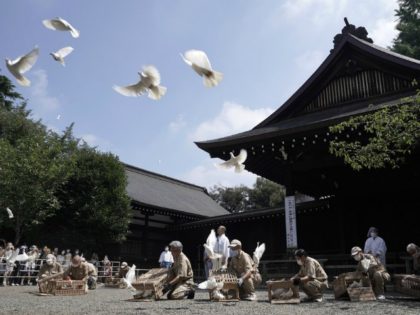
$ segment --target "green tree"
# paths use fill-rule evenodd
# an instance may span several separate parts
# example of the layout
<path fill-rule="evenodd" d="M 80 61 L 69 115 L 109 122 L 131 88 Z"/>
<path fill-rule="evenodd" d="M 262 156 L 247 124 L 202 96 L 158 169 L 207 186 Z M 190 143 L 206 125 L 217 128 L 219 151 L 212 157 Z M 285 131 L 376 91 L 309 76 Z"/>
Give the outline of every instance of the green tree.
<path fill-rule="evenodd" d="M 215 186 L 210 189 L 209 195 L 217 202 L 223 207 L 227 210 L 232 213 L 242 212 L 250 209 L 251 205 L 249 201 L 249 194 L 250 188 L 243 185 L 235 187 L 229 188 L 221 186 Z"/>
<path fill-rule="evenodd" d="M 258 177 L 252 188 L 249 188 L 243 185 L 229 188 L 221 186 L 216 186 L 212 187 L 209 194 L 216 201 L 223 207 L 232 213 L 246 211 L 256 209 L 279 207 L 281 206 L 284 199 L 285 191 L 282 186 L 263 178 Z"/>
<path fill-rule="evenodd" d="M 330 127 L 330 131 L 335 134 L 351 133 L 355 129 L 367 136 L 357 140 L 337 140 L 331 141 L 329 149 L 331 153 L 338 157 L 343 158 L 345 163 L 350 165 L 355 170 L 386 168 L 384 167 L 398 168 L 405 160 L 407 155 L 411 154 L 414 149 L 418 144 L 420 137 L 420 98 L 418 94 L 416 97 L 403 101 L 407 104 L 396 106 L 386 107 L 375 112 L 364 115 L 353 117 L 337 125 Z"/>
<path fill-rule="evenodd" d="M 15 244 L 19 242 L 22 236 L 33 226 L 41 224 L 59 208 L 59 204 L 55 194 L 56 190 L 65 183 L 71 169 L 72 160 L 67 153 L 71 146 L 66 134 L 61 136 L 49 131 L 39 122 L 35 122 L 28 118 L 29 112 L 24 109 L 24 105 L 7 109 L 0 107 L 0 208 L 10 207 L 14 214 L 14 220 L 4 220 L 4 225 L 13 228 L 15 235 Z"/>
<path fill-rule="evenodd" d="M 255 184 L 254 182 L 253 188 L 250 192 L 250 201 L 255 209 L 272 208 L 281 206 L 285 195 L 285 191 L 284 187 L 267 179 L 261 177 L 257 177 Z"/>
<path fill-rule="evenodd" d="M 55 237 L 61 239 L 61 243 L 71 243 L 75 246 L 81 243 L 78 247 L 86 249 L 97 249 L 102 245 L 109 243 L 124 241 L 127 233 L 131 214 L 130 200 L 126 192 L 127 181 L 123 164 L 119 162 L 118 157 L 110 153 L 102 153 L 84 144 L 79 149 L 76 156 L 74 171 L 58 194 L 62 209 L 46 223 L 57 226 Z"/>
<path fill-rule="evenodd" d="M 401 54 L 415 58 L 420 60 L 420 1 L 416 0 L 399 0 L 399 7 L 396 11 L 396 15 L 398 18 L 398 23 L 396 27 L 397 30 L 400 31 L 396 39 L 394 39 L 392 50 Z"/>

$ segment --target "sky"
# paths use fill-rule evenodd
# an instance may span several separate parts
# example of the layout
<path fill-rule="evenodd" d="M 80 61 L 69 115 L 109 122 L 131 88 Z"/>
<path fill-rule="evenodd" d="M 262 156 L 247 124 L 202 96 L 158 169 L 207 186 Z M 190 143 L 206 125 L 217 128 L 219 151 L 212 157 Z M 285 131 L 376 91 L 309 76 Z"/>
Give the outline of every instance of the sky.
<path fill-rule="evenodd" d="M 251 129 L 283 104 L 309 77 L 329 54 L 333 38 L 344 26 L 344 16 L 353 24 L 365 27 L 376 45 L 388 47 L 397 34 L 395 12 L 398 0 L 130 0 L 73 0 L 3 0 L 0 12 L 0 57 L 13 59 L 30 51 L 37 44 L 41 50 L 36 64 L 26 75 L 32 83 L 30 87 L 20 87 L 8 71 L 4 63 L 0 66 L 1 74 L 8 76 L 16 85 L 17 91 L 25 97 L 35 119 L 40 119 L 51 129 L 61 132 L 74 121 L 74 134 L 101 151 L 114 153 L 124 162 L 151 171 L 209 188 L 215 185 L 232 186 L 241 185 L 252 186 L 257 176 L 246 171 L 239 174 L 214 167 L 222 160 L 212 159 L 195 145 L 194 141 L 215 139 Z M 144 65 L 155 65 L 161 74 L 161 84 L 167 88 L 167 94 L 158 102 L 143 96 L 135 98 L 124 97 L 113 90 L 112 85 L 128 85 L 138 82 L 138 73 Z M 224 74 L 224 80 L 215 88 L 206 88 L 197 74 L 181 60 L 180 54 L 190 49 L 198 49 L 206 52 L 214 69 Z M 43 27 L 42 20 L 61 16 L 80 31 L 80 38 L 74 39 L 66 32 L 53 31 Z M 75 50 L 66 58 L 66 68 L 54 61 L 49 53 L 65 46 L 72 46 Z"/>

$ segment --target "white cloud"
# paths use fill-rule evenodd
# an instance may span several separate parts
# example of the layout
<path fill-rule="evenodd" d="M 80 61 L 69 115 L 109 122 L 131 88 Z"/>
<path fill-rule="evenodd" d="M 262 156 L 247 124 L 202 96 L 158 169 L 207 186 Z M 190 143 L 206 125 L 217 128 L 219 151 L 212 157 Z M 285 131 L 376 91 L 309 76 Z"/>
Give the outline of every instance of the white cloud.
<path fill-rule="evenodd" d="M 96 147 L 100 150 L 105 152 L 110 151 L 111 147 L 111 143 L 108 141 L 97 136 L 93 134 L 84 134 L 80 136 L 81 139 L 85 141 L 88 145 L 92 147 Z"/>
<path fill-rule="evenodd" d="M 197 185 L 202 186 L 209 188 L 215 185 L 220 185 L 228 187 L 238 186 L 242 184 L 251 187 L 255 182 L 257 177 L 256 175 L 246 171 L 239 173 L 235 173 L 233 169 L 225 170 L 217 168 L 213 163 L 219 163 L 223 160 L 208 160 L 202 164 L 195 167 L 184 175 L 181 175 L 181 178 L 186 181 Z"/>
<path fill-rule="evenodd" d="M 397 36 L 398 32 L 395 28 L 397 23 L 394 17 L 388 19 L 382 18 L 377 20 L 374 27 L 369 35 L 373 40 L 375 44 L 386 48 L 392 44 L 393 39 Z"/>
<path fill-rule="evenodd" d="M 44 69 L 40 69 L 32 72 L 32 73 L 35 78 L 31 87 L 31 104 L 35 104 L 39 109 L 46 111 L 54 111 L 60 107 L 60 103 L 58 98 L 49 95 L 48 88 L 48 80 L 47 73 Z"/>
<path fill-rule="evenodd" d="M 170 131 L 175 133 L 179 131 L 186 126 L 186 122 L 184 118 L 184 115 L 180 114 L 179 114 L 175 120 L 175 121 L 170 122 L 169 127 Z"/>
<path fill-rule="evenodd" d="M 305 77 L 309 77 L 321 64 L 324 60 L 327 57 L 325 52 L 315 50 L 313 51 L 308 51 L 296 57 L 294 61 L 300 70 L 304 72 L 305 76 Z"/>
<path fill-rule="evenodd" d="M 273 13 L 269 20 L 272 26 L 279 27 L 284 21 L 296 23 L 296 19 L 302 21 L 307 20 L 311 21 L 313 25 L 320 25 L 327 24 L 332 18 L 336 18 L 338 16 L 342 16 L 349 0 L 287 0 L 282 3 Z"/>
<path fill-rule="evenodd" d="M 271 108 L 264 108 L 254 109 L 238 104 L 230 102 L 225 102 L 221 111 L 215 118 L 202 122 L 190 136 L 193 141 L 207 140 L 222 137 L 228 136 L 232 134 L 249 130 L 271 114 L 274 110 Z"/>

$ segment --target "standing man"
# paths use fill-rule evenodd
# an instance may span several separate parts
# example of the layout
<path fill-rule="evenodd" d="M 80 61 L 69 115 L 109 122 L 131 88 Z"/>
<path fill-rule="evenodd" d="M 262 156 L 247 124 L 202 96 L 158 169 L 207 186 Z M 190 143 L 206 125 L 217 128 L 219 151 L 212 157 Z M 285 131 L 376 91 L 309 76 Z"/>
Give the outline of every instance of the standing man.
<path fill-rule="evenodd" d="M 235 239 L 231 242 L 229 246 L 230 250 L 230 257 L 232 257 L 228 269 L 238 277 L 238 282 L 240 294 L 240 298 L 244 300 L 252 301 L 256 301 L 257 297 L 255 293 L 255 289 L 254 268 L 254 263 L 249 254 L 243 251 L 242 250 L 242 245 L 240 241 Z"/>
<path fill-rule="evenodd" d="M 367 274 L 372 283 L 373 290 L 378 300 L 385 300 L 384 291 L 384 285 L 385 281 L 390 281 L 390 276 L 388 272 L 387 272 L 385 268 L 377 258 L 370 254 L 365 254 L 360 247 L 356 246 L 352 248 L 351 253 L 352 257 L 358 262 L 357 271 Z"/>
<path fill-rule="evenodd" d="M 302 289 L 307 296 L 308 301 L 323 302 L 323 292 L 328 286 L 328 277 L 326 273 L 320 264 L 316 259 L 309 257 L 304 249 L 299 249 L 295 251 L 295 258 L 297 263 L 300 267 L 300 271 L 293 277 L 291 279 L 295 285 L 299 285 L 300 289 Z"/>
<path fill-rule="evenodd" d="M 221 260 L 222 259 L 220 264 L 222 269 L 226 269 L 227 267 L 229 255 L 229 247 L 230 243 L 228 238 L 227 238 L 225 234 L 226 230 L 225 226 L 222 225 L 218 227 L 217 232 L 217 241 L 214 247 L 214 253 L 223 255 L 222 256 Z"/>
<path fill-rule="evenodd" d="M 182 252 L 183 246 L 181 242 L 177 241 L 172 241 L 169 245 L 172 254 L 174 259 L 174 262 L 172 266 L 168 271 L 168 281 L 163 290 L 163 294 L 168 293 L 168 299 L 178 300 L 186 298 L 190 299 L 194 299 L 195 292 L 193 288 L 194 283 L 193 278 L 193 273 L 190 262 L 186 255 Z"/>
<path fill-rule="evenodd" d="M 378 236 L 378 229 L 375 227 L 370 227 L 367 236 L 368 237 L 365 243 L 364 249 L 364 253 L 369 254 L 370 254 L 379 260 L 382 265 L 385 266 L 386 264 L 386 254 L 387 248 L 385 242 L 382 238 Z"/>
<path fill-rule="evenodd" d="M 169 248 L 167 245 L 164 250 L 161 254 L 159 259 L 159 263 L 162 268 L 166 268 L 169 269 L 172 265 L 174 261 L 172 254 L 169 250 Z"/>

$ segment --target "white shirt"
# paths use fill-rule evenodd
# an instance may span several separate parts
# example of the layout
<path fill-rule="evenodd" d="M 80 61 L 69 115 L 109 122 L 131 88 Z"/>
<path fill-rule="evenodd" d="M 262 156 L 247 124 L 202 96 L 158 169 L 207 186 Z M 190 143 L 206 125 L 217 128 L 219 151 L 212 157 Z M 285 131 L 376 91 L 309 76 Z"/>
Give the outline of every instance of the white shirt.
<path fill-rule="evenodd" d="M 174 263 L 172 262 L 174 262 L 172 254 L 169 250 L 167 251 L 163 251 L 160 256 L 159 261 L 159 263 L 166 262 Z"/>
<path fill-rule="evenodd" d="M 217 236 L 217 241 L 214 246 L 214 252 L 217 253 L 221 254 L 227 259 L 229 256 L 229 247 L 230 243 L 229 239 L 225 236 L 225 234 L 220 235 L 222 236 Z"/>
<path fill-rule="evenodd" d="M 364 251 L 365 253 L 369 253 L 376 257 L 380 256 L 378 257 L 381 263 L 385 266 L 386 262 L 386 257 L 385 259 L 387 248 L 385 242 L 381 237 L 377 236 L 375 238 L 371 237 L 368 238 L 365 243 Z"/>

